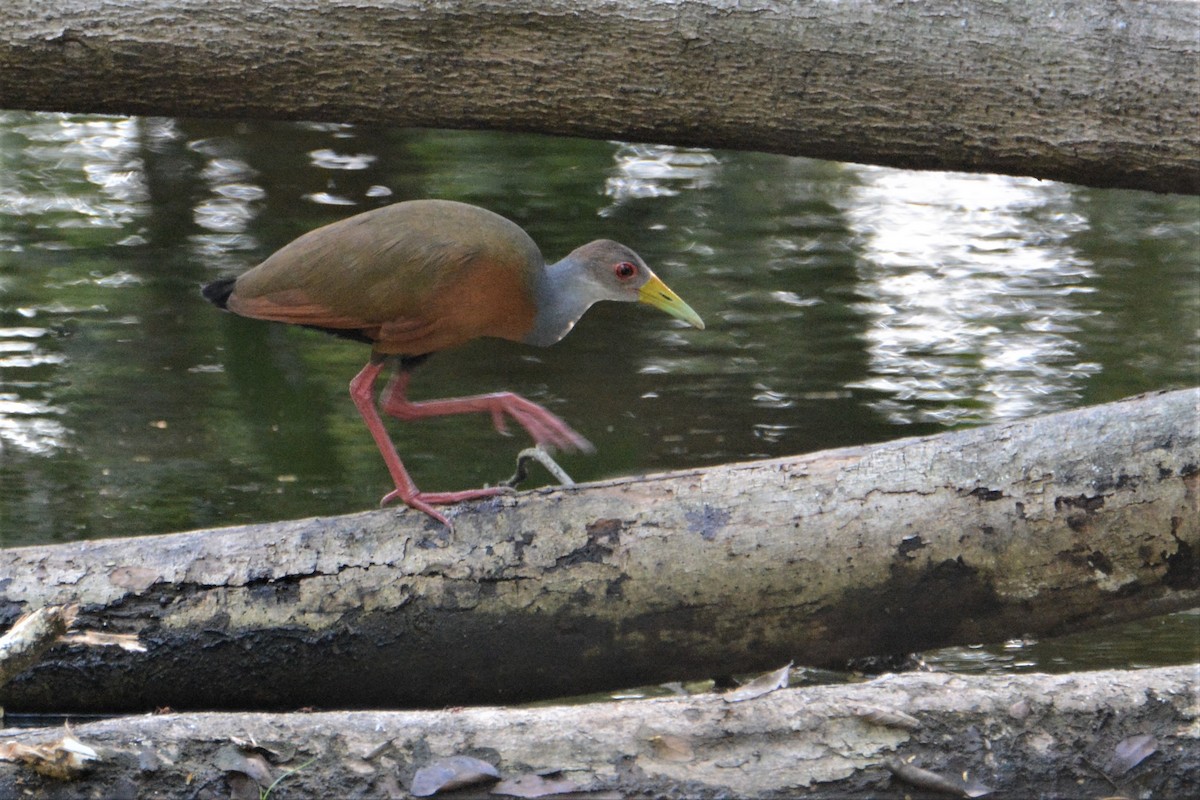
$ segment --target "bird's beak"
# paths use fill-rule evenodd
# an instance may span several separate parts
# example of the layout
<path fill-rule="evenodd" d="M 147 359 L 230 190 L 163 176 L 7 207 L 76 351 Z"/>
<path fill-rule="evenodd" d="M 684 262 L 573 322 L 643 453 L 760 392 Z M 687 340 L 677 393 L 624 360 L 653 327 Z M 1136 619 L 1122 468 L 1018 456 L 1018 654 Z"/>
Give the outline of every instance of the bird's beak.
<path fill-rule="evenodd" d="M 638 300 L 659 309 L 676 318 L 684 321 L 696 328 L 703 330 L 705 326 L 698 314 L 685 302 L 680 298 L 655 275 L 651 275 L 650 279 L 639 289 Z"/>

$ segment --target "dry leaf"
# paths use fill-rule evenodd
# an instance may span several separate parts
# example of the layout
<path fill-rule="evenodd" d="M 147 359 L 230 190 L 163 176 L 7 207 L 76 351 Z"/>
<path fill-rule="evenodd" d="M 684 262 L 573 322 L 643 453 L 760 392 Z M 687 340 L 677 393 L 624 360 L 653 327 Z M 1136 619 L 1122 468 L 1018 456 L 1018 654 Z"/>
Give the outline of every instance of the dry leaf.
<path fill-rule="evenodd" d="M 1147 758 L 1157 752 L 1157 741 L 1155 737 L 1149 734 L 1141 734 L 1126 738 L 1115 746 L 1113 755 L 1105 765 L 1105 772 L 1111 777 L 1119 777 L 1127 773 Z"/>
<path fill-rule="evenodd" d="M 523 798 L 539 798 L 551 795 L 557 795 L 579 791 L 579 785 L 572 780 L 562 777 L 560 773 L 552 773 L 548 775 L 542 775 L 530 773 L 498 782 L 491 790 L 492 794 L 513 796 Z"/>
<path fill-rule="evenodd" d="M 254 752 L 266 757 L 270 763 L 279 764 L 291 761 L 296 755 L 297 747 L 289 741 L 274 740 L 259 742 L 253 737 L 245 738 L 237 736 L 230 736 L 229 741 L 238 746 L 244 752 L 248 754 Z"/>
<path fill-rule="evenodd" d="M 963 791 L 966 798 L 976 798 L 983 797 L 994 792 L 992 789 L 976 779 L 967 777 L 966 772 L 961 782 L 963 782 Z"/>
<path fill-rule="evenodd" d="M 273 780 L 271 768 L 266 759 L 260 754 L 256 752 L 245 753 L 237 745 L 227 744 L 219 750 L 214 761 L 215 766 L 224 771 L 242 773 L 262 787 L 269 786 Z"/>
<path fill-rule="evenodd" d="M 458 755 L 438 760 L 417 770 L 414 776 L 410 790 L 411 794 L 418 797 L 426 797 L 437 793 L 499 779 L 499 773 L 493 765 L 473 757 Z"/>
<path fill-rule="evenodd" d="M 1031 714 L 1031 708 L 1027 699 L 1023 698 L 1009 706 L 1008 711 L 1009 716 L 1018 721 L 1026 719 Z"/>
<path fill-rule="evenodd" d="M 792 666 L 791 661 L 789 664 L 775 671 L 757 677 L 740 687 L 722 695 L 726 702 L 741 702 L 756 698 L 781 688 L 786 688 L 788 684 L 789 672 Z"/>
<path fill-rule="evenodd" d="M 864 720 L 880 726 L 905 729 L 913 732 L 922 726 L 920 720 L 902 711 L 894 709 L 886 709 L 875 707 L 861 707 L 854 710 L 854 715 Z"/>
<path fill-rule="evenodd" d="M 0 760 L 6 760 L 25 764 L 40 774 L 61 780 L 71 780 L 83 773 L 98 756 L 94 749 L 75 738 L 69 728 L 59 741 L 35 745 L 27 745 L 16 742 L 8 742 L 0 743 Z"/>
<path fill-rule="evenodd" d="M 226 782 L 230 789 L 229 800 L 262 800 L 263 788 L 257 781 L 242 772 L 232 771 L 226 774 Z"/>
<path fill-rule="evenodd" d="M 80 644 L 90 646 L 117 646 L 129 652 L 146 652 L 147 648 L 140 643 L 136 634 L 107 633 L 89 630 L 72 633 L 60 637 L 59 642 L 71 644 Z"/>
<path fill-rule="evenodd" d="M 371 761 L 375 759 L 389 748 L 394 746 L 394 739 L 387 739 L 373 746 L 368 750 L 362 753 L 359 757 L 365 761 Z"/>
<path fill-rule="evenodd" d="M 976 780 L 968 778 L 964 771 L 962 778 L 955 776 L 945 776 L 895 759 L 891 759 L 885 762 L 885 766 L 899 779 L 911 785 L 964 798 L 978 798 L 990 794 L 993 790 Z"/>
<path fill-rule="evenodd" d="M 144 744 L 137 749 L 137 763 L 139 772 L 144 773 L 150 773 L 157 772 L 160 767 L 164 765 L 164 759 L 160 756 L 158 752 L 148 745 Z"/>

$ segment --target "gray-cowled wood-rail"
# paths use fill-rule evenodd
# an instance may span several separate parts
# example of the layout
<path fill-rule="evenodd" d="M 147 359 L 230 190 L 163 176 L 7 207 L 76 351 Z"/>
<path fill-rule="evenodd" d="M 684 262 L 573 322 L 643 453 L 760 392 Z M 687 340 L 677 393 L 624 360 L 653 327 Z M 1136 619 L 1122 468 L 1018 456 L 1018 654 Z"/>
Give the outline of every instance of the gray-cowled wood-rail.
<path fill-rule="evenodd" d="M 445 493 L 421 492 L 412 481 L 382 423 L 379 411 L 403 420 L 472 412 L 490 413 L 495 427 L 503 433 L 506 414 L 527 430 L 538 445 L 568 449 L 591 449 L 588 442 L 551 412 L 511 392 L 419 402 L 406 397 L 411 370 L 430 354 L 481 337 L 494 337 L 545 347 L 562 339 L 592 304 L 600 300 L 641 301 L 702 329 L 702 319 L 648 268 L 635 252 L 616 242 L 601 239 L 581 246 L 556 263 L 546 265 L 536 244 L 518 225 L 499 215 L 473 205 L 443 200 L 413 200 L 371 210 L 306 233 L 240 276 L 220 279 L 202 287 L 204 296 L 216 305 L 242 316 L 315 328 L 372 345 L 369 362 L 350 383 L 350 393 L 386 463 L 395 487 L 380 504 L 398 499 L 449 526 L 448 519 L 432 507 L 495 495 L 507 489 L 495 487 Z M 379 373 L 394 365 L 396 370 L 376 407 L 374 386 Z"/>

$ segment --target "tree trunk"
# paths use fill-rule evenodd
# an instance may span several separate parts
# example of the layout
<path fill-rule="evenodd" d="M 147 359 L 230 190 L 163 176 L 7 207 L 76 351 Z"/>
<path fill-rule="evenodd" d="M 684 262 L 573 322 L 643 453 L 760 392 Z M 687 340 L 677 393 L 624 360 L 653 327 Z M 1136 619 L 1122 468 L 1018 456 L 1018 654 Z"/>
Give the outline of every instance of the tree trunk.
<path fill-rule="evenodd" d="M 38 777 L 26 767 L 0 762 L 0 796 L 57 798 L 102 797 L 208 798 L 253 797 L 279 778 L 273 797 L 408 797 L 418 770 L 451 756 L 468 755 L 493 764 L 506 781 L 554 770 L 591 799 L 632 797 L 851 798 L 943 798 L 991 789 L 996 797 L 1194 797 L 1200 782 L 1200 744 L 1195 735 L 1196 666 L 1062 675 L 960 676 L 928 673 L 887 676 L 864 684 L 786 689 L 735 704 L 713 694 L 628 702 L 520 709 L 479 708 L 424 712 L 357 712 L 282 714 L 199 714 L 132 717 L 76 726 L 73 734 L 99 754 L 90 773 L 74 784 Z M 3 740 L 26 744 L 47 742 L 60 732 L 6 731 Z M 455 798 L 497 797 L 486 786 L 451 794 Z M 959 786 L 957 795 L 930 788 Z"/>
<path fill-rule="evenodd" d="M 838 666 L 848 658 L 1031 635 L 1044 636 L 1195 606 L 1200 600 L 1200 435 L 1196 422 L 1200 390 L 1191 389 L 977 429 L 803 456 L 531 492 L 456 508 L 453 536 L 423 514 L 396 510 L 123 540 L 89 541 L 0 551 L 0 608 L 10 617 L 31 607 L 78 602 L 81 627 L 140 635 L 150 652 L 66 648 L 0 690 L 0 701 L 14 711 L 146 710 L 156 708 L 436 707 L 449 704 L 511 702 L 670 681 L 758 671 L 784 662 Z"/>
<path fill-rule="evenodd" d="M 1200 6 L 1190 0 L 1092 3 L 1050 0 L 1006 4 L 959 0 L 883 4 L 869 0 L 828 3 L 746 3 L 722 0 L 663 3 L 628 0 L 506 0 L 499 2 L 204 0 L 58 0 L 8 0 L 0 6 L 0 107 L 152 115 L 301 119 L 432 127 L 503 129 L 765 151 L 904 167 L 1012 173 L 1093 185 L 1200 193 L 1200 81 L 1195 80 L 1200 43 Z"/>

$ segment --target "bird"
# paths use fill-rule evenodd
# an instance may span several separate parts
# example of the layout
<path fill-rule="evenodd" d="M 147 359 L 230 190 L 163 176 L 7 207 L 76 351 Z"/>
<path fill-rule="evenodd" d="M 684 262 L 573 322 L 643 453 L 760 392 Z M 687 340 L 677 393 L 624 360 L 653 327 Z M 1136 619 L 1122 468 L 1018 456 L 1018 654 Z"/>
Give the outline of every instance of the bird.
<path fill-rule="evenodd" d="M 635 251 L 615 241 L 601 239 L 579 246 L 559 261 L 547 265 L 535 241 L 516 223 L 485 208 L 452 200 L 416 198 L 368 210 L 305 233 L 241 275 L 220 278 L 201 287 L 204 298 L 222 309 L 244 317 L 311 328 L 370 345 L 369 361 L 350 382 L 350 395 L 384 460 L 394 486 L 380 501 L 381 507 L 397 500 L 454 530 L 449 518 L 434 508 L 512 491 L 502 486 L 451 492 L 421 492 L 412 480 L 384 426 L 380 412 L 403 421 L 463 413 L 488 413 L 497 431 L 507 433 L 506 416 L 526 430 L 538 447 L 590 451 L 590 443 L 552 412 L 509 391 L 420 402 L 407 398 L 412 371 L 432 354 L 486 336 L 545 348 L 561 340 L 595 302 L 606 300 L 645 303 L 702 330 L 705 325 L 697 313 L 657 277 Z M 377 400 L 375 385 L 381 373 L 392 375 Z"/>

